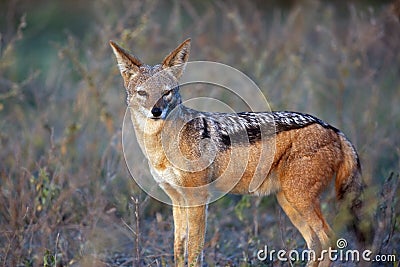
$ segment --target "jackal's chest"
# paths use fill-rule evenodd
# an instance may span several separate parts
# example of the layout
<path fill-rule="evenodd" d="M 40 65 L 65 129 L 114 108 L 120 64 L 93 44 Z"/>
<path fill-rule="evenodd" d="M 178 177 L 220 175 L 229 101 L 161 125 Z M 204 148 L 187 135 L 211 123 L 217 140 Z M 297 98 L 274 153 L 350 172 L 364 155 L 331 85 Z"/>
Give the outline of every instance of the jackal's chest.
<path fill-rule="evenodd" d="M 151 173 L 153 177 L 157 183 L 163 183 L 176 184 L 179 176 L 179 172 L 169 161 L 167 156 L 163 153 L 161 149 L 157 149 L 147 148 L 146 155 Z"/>
<path fill-rule="evenodd" d="M 179 173 L 176 169 L 172 167 L 158 168 L 155 167 L 150 164 L 150 170 L 152 175 L 156 182 L 160 184 L 167 183 L 171 185 L 176 185 L 180 184 L 179 177 L 180 177 Z"/>

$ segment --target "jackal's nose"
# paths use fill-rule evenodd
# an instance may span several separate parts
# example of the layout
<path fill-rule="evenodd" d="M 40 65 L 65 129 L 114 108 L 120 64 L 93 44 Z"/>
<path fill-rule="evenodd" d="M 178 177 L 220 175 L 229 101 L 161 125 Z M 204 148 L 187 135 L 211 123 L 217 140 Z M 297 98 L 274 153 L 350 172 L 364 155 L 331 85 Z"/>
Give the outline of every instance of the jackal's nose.
<path fill-rule="evenodd" d="M 162 113 L 162 110 L 161 109 L 157 107 L 153 107 L 151 111 L 152 115 L 157 118 L 158 117 L 160 117 Z"/>

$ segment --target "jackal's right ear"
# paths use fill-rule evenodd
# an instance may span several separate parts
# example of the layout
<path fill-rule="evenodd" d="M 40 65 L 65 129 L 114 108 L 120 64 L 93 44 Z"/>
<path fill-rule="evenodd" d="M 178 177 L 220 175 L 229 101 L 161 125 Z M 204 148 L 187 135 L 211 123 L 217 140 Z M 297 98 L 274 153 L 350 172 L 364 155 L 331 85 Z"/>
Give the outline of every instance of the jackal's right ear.
<path fill-rule="evenodd" d="M 167 69 L 171 71 L 175 77 L 175 78 L 179 79 L 183 72 L 184 71 L 186 62 L 188 61 L 190 49 L 190 46 L 191 38 L 187 39 L 183 42 L 164 59 L 162 65 L 164 69 Z"/>
<path fill-rule="evenodd" d="M 143 64 L 139 59 L 132 55 L 127 51 L 111 40 L 110 42 L 109 42 L 117 59 L 119 69 L 124 80 L 125 84 L 125 86 L 127 86 L 132 76 L 136 76 L 139 72 L 139 69 Z"/>

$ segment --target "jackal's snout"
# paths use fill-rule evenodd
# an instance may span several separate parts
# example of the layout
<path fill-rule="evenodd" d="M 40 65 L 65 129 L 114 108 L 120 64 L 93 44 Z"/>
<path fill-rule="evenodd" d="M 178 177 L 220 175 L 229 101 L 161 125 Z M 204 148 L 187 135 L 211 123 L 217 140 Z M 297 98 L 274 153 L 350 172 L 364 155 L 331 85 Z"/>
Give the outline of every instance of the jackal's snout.
<path fill-rule="evenodd" d="M 154 106 L 151 110 L 152 116 L 153 114 L 153 119 L 159 119 L 161 117 L 162 113 L 162 109 L 158 107 Z"/>
<path fill-rule="evenodd" d="M 152 102 L 153 104 L 150 104 L 149 110 L 150 112 L 148 117 L 154 120 L 161 119 L 165 119 L 169 112 L 169 110 L 171 107 L 171 99 L 168 98 L 167 100 L 163 94 L 160 98 L 153 101 L 150 101 L 150 103 Z"/>

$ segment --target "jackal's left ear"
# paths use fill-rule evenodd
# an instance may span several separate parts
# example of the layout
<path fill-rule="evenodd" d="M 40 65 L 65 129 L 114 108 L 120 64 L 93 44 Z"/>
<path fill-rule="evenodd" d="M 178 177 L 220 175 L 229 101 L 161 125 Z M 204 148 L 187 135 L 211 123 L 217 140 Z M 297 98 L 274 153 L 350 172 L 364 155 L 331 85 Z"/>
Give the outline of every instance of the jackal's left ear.
<path fill-rule="evenodd" d="M 131 77 L 137 75 L 139 72 L 140 68 L 143 64 L 139 59 L 132 55 L 127 51 L 114 42 L 110 40 L 110 44 L 117 59 L 119 69 L 124 80 L 126 88 L 131 78 Z"/>
<path fill-rule="evenodd" d="M 187 39 L 182 43 L 174 50 L 167 56 L 165 58 L 163 61 L 162 65 L 163 69 L 167 69 L 171 71 L 176 78 L 179 79 L 183 72 L 185 68 L 186 62 L 188 61 L 190 49 L 190 46 L 191 38 Z"/>

